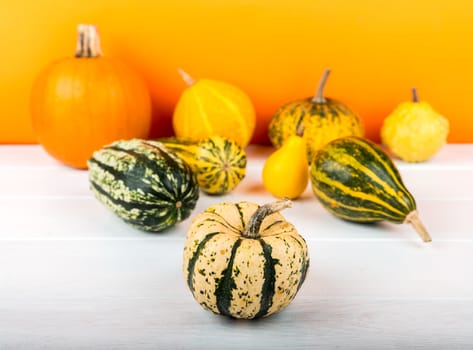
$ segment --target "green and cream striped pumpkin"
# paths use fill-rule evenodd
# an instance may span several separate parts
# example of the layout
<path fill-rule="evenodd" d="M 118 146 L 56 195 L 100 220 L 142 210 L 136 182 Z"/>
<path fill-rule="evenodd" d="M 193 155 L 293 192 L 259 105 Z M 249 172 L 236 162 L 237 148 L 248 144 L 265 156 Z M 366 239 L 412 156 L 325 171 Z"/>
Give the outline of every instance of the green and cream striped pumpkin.
<path fill-rule="evenodd" d="M 242 180 L 245 177 L 247 160 L 246 154 L 243 148 L 234 141 L 224 137 L 218 136 L 213 136 L 205 139 L 198 142 L 194 142 L 178 138 L 167 138 L 159 139 L 163 144 L 174 152 L 191 166 L 197 177 L 200 188 L 207 194 L 216 195 L 221 195 L 232 191 Z"/>
<path fill-rule="evenodd" d="M 164 230 L 189 217 L 199 197 L 199 189 L 195 175 L 189 166 L 159 142 L 137 139 L 117 141 L 95 152 L 88 162 L 90 188 L 98 200 L 129 224 L 144 231 L 157 232 Z"/>
<path fill-rule="evenodd" d="M 307 155 L 309 163 L 311 162 L 315 152 L 327 143 L 337 138 L 347 136 L 364 136 L 364 126 L 360 117 L 343 103 L 331 98 L 324 97 L 323 93 L 324 87 L 330 71 L 326 70 L 320 82 L 315 96 L 290 102 L 283 105 L 275 112 L 270 121 L 268 128 L 268 136 L 271 142 L 276 148 L 280 148 L 289 137 L 297 134 L 297 130 L 301 124 L 305 127 L 303 136 L 306 142 L 307 148 Z"/>
<path fill-rule="evenodd" d="M 330 142 L 317 152 L 310 167 L 310 179 L 313 191 L 320 202 L 327 210 L 338 217 L 351 221 L 367 223 L 383 221 L 387 221 L 399 224 L 404 223 L 411 223 L 425 242 L 432 240 L 420 221 L 417 210 L 415 199 L 405 186 L 397 168 L 388 155 L 378 146 L 372 142 L 358 137 L 343 137 Z"/>
<path fill-rule="evenodd" d="M 250 319 L 268 316 L 285 308 L 293 299 L 304 281 L 309 265 L 309 255 L 306 243 L 292 224 L 286 221 L 279 211 L 291 205 L 291 200 L 283 200 L 261 206 L 247 202 L 230 203 L 226 202 L 214 205 L 195 217 L 189 229 L 185 243 L 183 259 L 183 271 L 184 277 L 194 297 L 202 307 L 215 313 L 236 318 Z"/>

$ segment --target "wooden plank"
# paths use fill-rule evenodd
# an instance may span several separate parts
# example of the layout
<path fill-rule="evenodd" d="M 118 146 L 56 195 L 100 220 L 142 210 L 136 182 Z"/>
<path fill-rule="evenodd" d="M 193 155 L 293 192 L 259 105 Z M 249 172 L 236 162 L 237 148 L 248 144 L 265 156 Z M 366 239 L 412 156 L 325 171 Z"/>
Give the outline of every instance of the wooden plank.
<path fill-rule="evenodd" d="M 250 200 L 260 204 L 274 200 L 268 196 L 248 197 L 234 194 L 221 197 L 202 195 L 190 218 L 162 234 L 146 234 L 130 227 L 92 196 L 74 197 L 0 197 L 0 211 L 3 217 L 1 226 L 2 232 L 0 239 L 22 238 L 21 239 L 42 237 L 49 238 L 80 237 L 113 238 L 141 236 L 150 237 L 184 235 L 192 219 L 210 205 L 224 201 Z M 284 211 L 283 215 L 307 238 L 319 240 L 384 240 L 415 241 L 420 240 L 411 225 L 401 225 L 386 223 L 367 225 L 352 223 L 336 218 L 329 213 L 313 198 L 305 198 L 294 202 L 293 207 Z M 473 200 L 450 200 L 434 200 L 418 201 L 418 206 L 421 217 L 434 240 L 473 240 L 473 227 L 470 223 L 470 216 L 473 211 Z"/>
<path fill-rule="evenodd" d="M 148 234 L 127 226 L 93 197 L 88 188 L 87 172 L 59 165 L 38 146 L 0 146 L 0 289 L 0 349 L 96 349 L 197 349 L 228 348 L 315 349 L 463 349 L 473 347 L 473 301 L 473 229 L 469 221 L 473 208 L 473 187 L 469 186 L 473 173 L 473 145 L 447 145 L 431 162 L 412 164 L 396 161 L 408 187 L 416 197 L 421 215 L 433 238 L 433 243 L 423 244 L 409 226 L 392 224 L 362 225 L 342 221 L 328 214 L 313 196 L 309 186 L 301 199 L 283 213 L 305 237 L 310 250 L 311 265 L 307 279 L 293 303 L 279 315 L 255 322 L 230 320 L 205 312 L 193 299 L 182 277 L 181 262 L 185 233 L 192 217 L 163 234 Z M 260 204 L 273 200 L 262 187 L 260 177 L 262 163 L 272 149 L 250 146 L 247 178 L 231 194 L 220 197 L 201 195 L 193 216 L 212 204 L 224 201 L 249 200 Z"/>
<path fill-rule="evenodd" d="M 13 309 L 9 306 L 1 309 L 0 324 L 0 346 L 3 350 L 18 349 L 234 349 L 424 349 L 447 349 L 458 350 L 469 349 L 473 343 L 471 324 L 463 321 L 473 319 L 473 305 L 453 300 L 318 300 L 299 299 L 298 304 L 290 305 L 287 310 L 266 319 L 254 321 L 238 321 L 211 314 L 188 302 L 155 298 L 130 298 L 117 299 L 110 298 L 98 300 L 84 298 L 72 298 L 59 300 L 43 299 L 26 302 Z"/>
<path fill-rule="evenodd" d="M 312 264 L 307 280 L 291 305 L 276 316 L 257 321 L 237 321 L 213 315 L 199 307 L 185 286 L 180 269 L 181 246 L 178 241 L 152 240 L 37 240 L 0 242 L 0 349 L 75 348 L 152 349 L 161 348 L 200 349 L 205 348 L 252 349 L 257 345 L 263 348 L 282 349 L 346 348 L 351 349 L 396 349 L 400 348 L 425 349 L 464 349 L 473 344 L 471 325 L 473 318 L 473 286 L 469 277 L 473 272 L 472 264 L 464 264 L 471 259 L 472 244 L 444 243 L 427 246 L 405 242 L 309 242 Z"/>
<path fill-rule="evenodd" d="M 96 298 L 161 298 L 185 301 L 190 296 L 182 276 L 181 269 L 184 237 L 180 236 L 169 239 L 126 238 L 109 240 L 92 238 L 0 241 L 0 298 L 21 298 L 26 301 L 49 297 L 58 299 L 91 297 Z M 339 298 L 427 299 L 459 299 L 473 301 L 473 267 L 470 263 L 473 242 L 434 242 L 428 245 L 419 242 L 405 241 L 323 241 L 307 240 L 311 261 L 309 273 L 300 294 L 312 298 Z"/>
<path fill-rule="evenodd" d="M 0 147 L 0 197 L 12 197 L 16 196 L 27 197 L 36 196 L 47 197 L 54 196 L 58 197 L 65 196 L 90 196 L 87 171 L 70 168 L 56 163 L 52 163 L 39 157 L 34 165 L 28 166 L 21 162 L 16 166 L 12 165 L 11 154 L 2 161 L 2 147 Z M 473 153 L 467 161 L 459 160 L 455 162 L 451 161 L 445 164 L 432 162 L 433 163 L 400 164 L 399 169 L 406 186 L 410 190 L 417 200 L 432 199 L 438 200 L 449 199 L 473 199 L 473 186 L 458 186 L 468 182 L 473 176 Z M 232 193 L 235 196 L 260 199 L 271 198 L 262 186 L 261 177 L 261 170 L 264 163 L 264 158 L 254 158 L 248 160 L 247 175 Z M 314 198 L 309 183 L 302 199 Z M 12 186 L 12 182 L 22 186 Z"/>

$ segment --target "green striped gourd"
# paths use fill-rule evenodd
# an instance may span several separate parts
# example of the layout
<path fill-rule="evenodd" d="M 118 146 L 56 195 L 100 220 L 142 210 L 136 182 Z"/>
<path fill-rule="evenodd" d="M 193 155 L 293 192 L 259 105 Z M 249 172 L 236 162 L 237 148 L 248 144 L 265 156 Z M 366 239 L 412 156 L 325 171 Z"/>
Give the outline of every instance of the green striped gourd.
<path fill-rule="evenodd" d="M 364 126 L 359 116 L 344 104 L 334 99 L 325 97 L 323 92 L 330 70 L 326 70 L 320 82 L 315 96 L 303 99 L 296 100 L 285 104 L 280 107 L 271 118 L 268 128 L 268 136 L 271 142 L 276 148 L 280 148 L 290 136 L 296 135 L 298 127 L 301 123 L 304 127 L 304 137 L 307 147 L 307 155 L 309 163 L 311 162 L 315 152 L 327 143 L 337 138 L 347 136 L 364 136 Z"/>
<path fill-rule="evenodd" d="M 292 224 L 286 221 L 279 211 L 291 205 L 291 200 L 282 200 L 261 206 L 247 202 L 231 203 L 227 202 L 213 205 L 195 217 L 188 231 L 184 247 L 183 264 L 184 277 L 194 297 L 203 308 L 215 313 L 236 318 L 251 319 L 268 316 L 285 308 L 293 299 L 304 281 L 309 265 L 309 255 L 306 243 Z"/>
<path fill-rule="evenodd" d="M 425 242 L 432 240 L 419 218 L 414 198 L 404 185 L 398 170 L 390 158 L 380 147 L 368 140 L 356 137 L 343 137 L 329 143 L 317 152 L 310 167 L 310 178 L 313 191 L 320 202 L 329 212 L 341 218 L 352 221 L 369 223 L 370 222 L 387 221 L 399 224 L 404 223 L 411 223 Z"/>
<path fill-rule="evenodd" d="M 204 139 L 198 142 L 194 142 L 179 138 L 167 138 L 159 139 L 164 145 L 173 151 L 186 162 L 188 163 L 196 174 L 200 188 L 207 194 L 216 195 L 221 195 L 232 191 L 241 181 L 245 177 L 247 160 L 246 154 L 243 148 L 234 141 L 224 137 L 218 136 L 214 136 Z"/>
<path fill-rule="evenodd" d="M 190 167 L 178 157 L 158 142 L 138 139 L 117 141 L 95 152 L 88 162 L 90 188 L 98 200 L 129 224 L 144 231 L 156 232 L 164 230 L 189 217 L 197 202 L 199 195 L 199 190 L 196 178 Z"/>

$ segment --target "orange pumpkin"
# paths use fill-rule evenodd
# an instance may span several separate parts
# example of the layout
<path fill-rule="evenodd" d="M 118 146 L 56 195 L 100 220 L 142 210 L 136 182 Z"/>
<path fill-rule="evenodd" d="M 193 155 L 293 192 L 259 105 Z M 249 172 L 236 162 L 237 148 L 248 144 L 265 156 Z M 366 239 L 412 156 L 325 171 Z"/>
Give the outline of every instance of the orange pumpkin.
<path fill-rule="evenodd" d="M 49 154 L 66 165 L 78 168 L 87 168 L 86 163 L 94 151 L 118 139 L 148 138 L 151 126 L 151 98 L 147 87 L 143 79 L 124 64 L 102 55 L 99 36 L 96 27 L 92 25 L 79 25 L 76 57 L 64 58 L 51 64 L 39 75 L 32 88 L 31 101 L 31 112 L 33 120 L 33 127 L 39 142 Z"/>

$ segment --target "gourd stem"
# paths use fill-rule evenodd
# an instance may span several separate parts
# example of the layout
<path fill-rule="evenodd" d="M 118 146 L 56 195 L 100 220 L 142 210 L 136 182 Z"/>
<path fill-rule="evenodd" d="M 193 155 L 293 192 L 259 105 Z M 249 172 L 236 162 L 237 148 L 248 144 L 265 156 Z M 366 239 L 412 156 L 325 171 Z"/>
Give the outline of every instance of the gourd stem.
<path fill-rule="evenodd" d="M 195 79 L 182 69 L 180 68 L 178 68 L 178 71 L 182 78 L 186 84 L 188 86 L 189 86 L 193 85 L 196 81 Z"/>
<path fill-rule="evenodd" d="M 404 223 L 408 223 L 412 225 L 415 229 L 424 242 L 431 242 L 432 240 L 427 230 L 421 221 L 418 214 L 417 210 L 415 210 L 408 214 L 404 222 Z"/>
<path fill-rule="evenodd" d="M 292 201 L 288 199 L 280 200 L 260 206 L 250 218 L 247 226 L 242 233 L 243 236 L 249 238 L 257 238 L 261 235 L 259 233 L 261 225 L 264 219 L 269 215 L 280 211 L 284 209 L 292 206 Z"/>
<path fill-rule="evenodd" d="M 323 74 L 319 82 L 315 96 L 311 99 L 312 102 L 317 103 L 324 103 L 327 101 L 324 97 L 324 90 L 326 82 L 331 71 L 330 69 L 326 69 Z"/>
<path fill-rule="evenodd" d="M 97 27 L 95 25 L 87 24 L 78 24 L 78 34 L 76 50 L 75 57 L 80 58 L 96 58 L 102 56 L 103 54 Z"/>
<path fill-rule="evenodd" d="M 419 102 L 418 95 L 416 87 L 413 87 L 412 90 L 412 101 L 415 103 Z"/>

